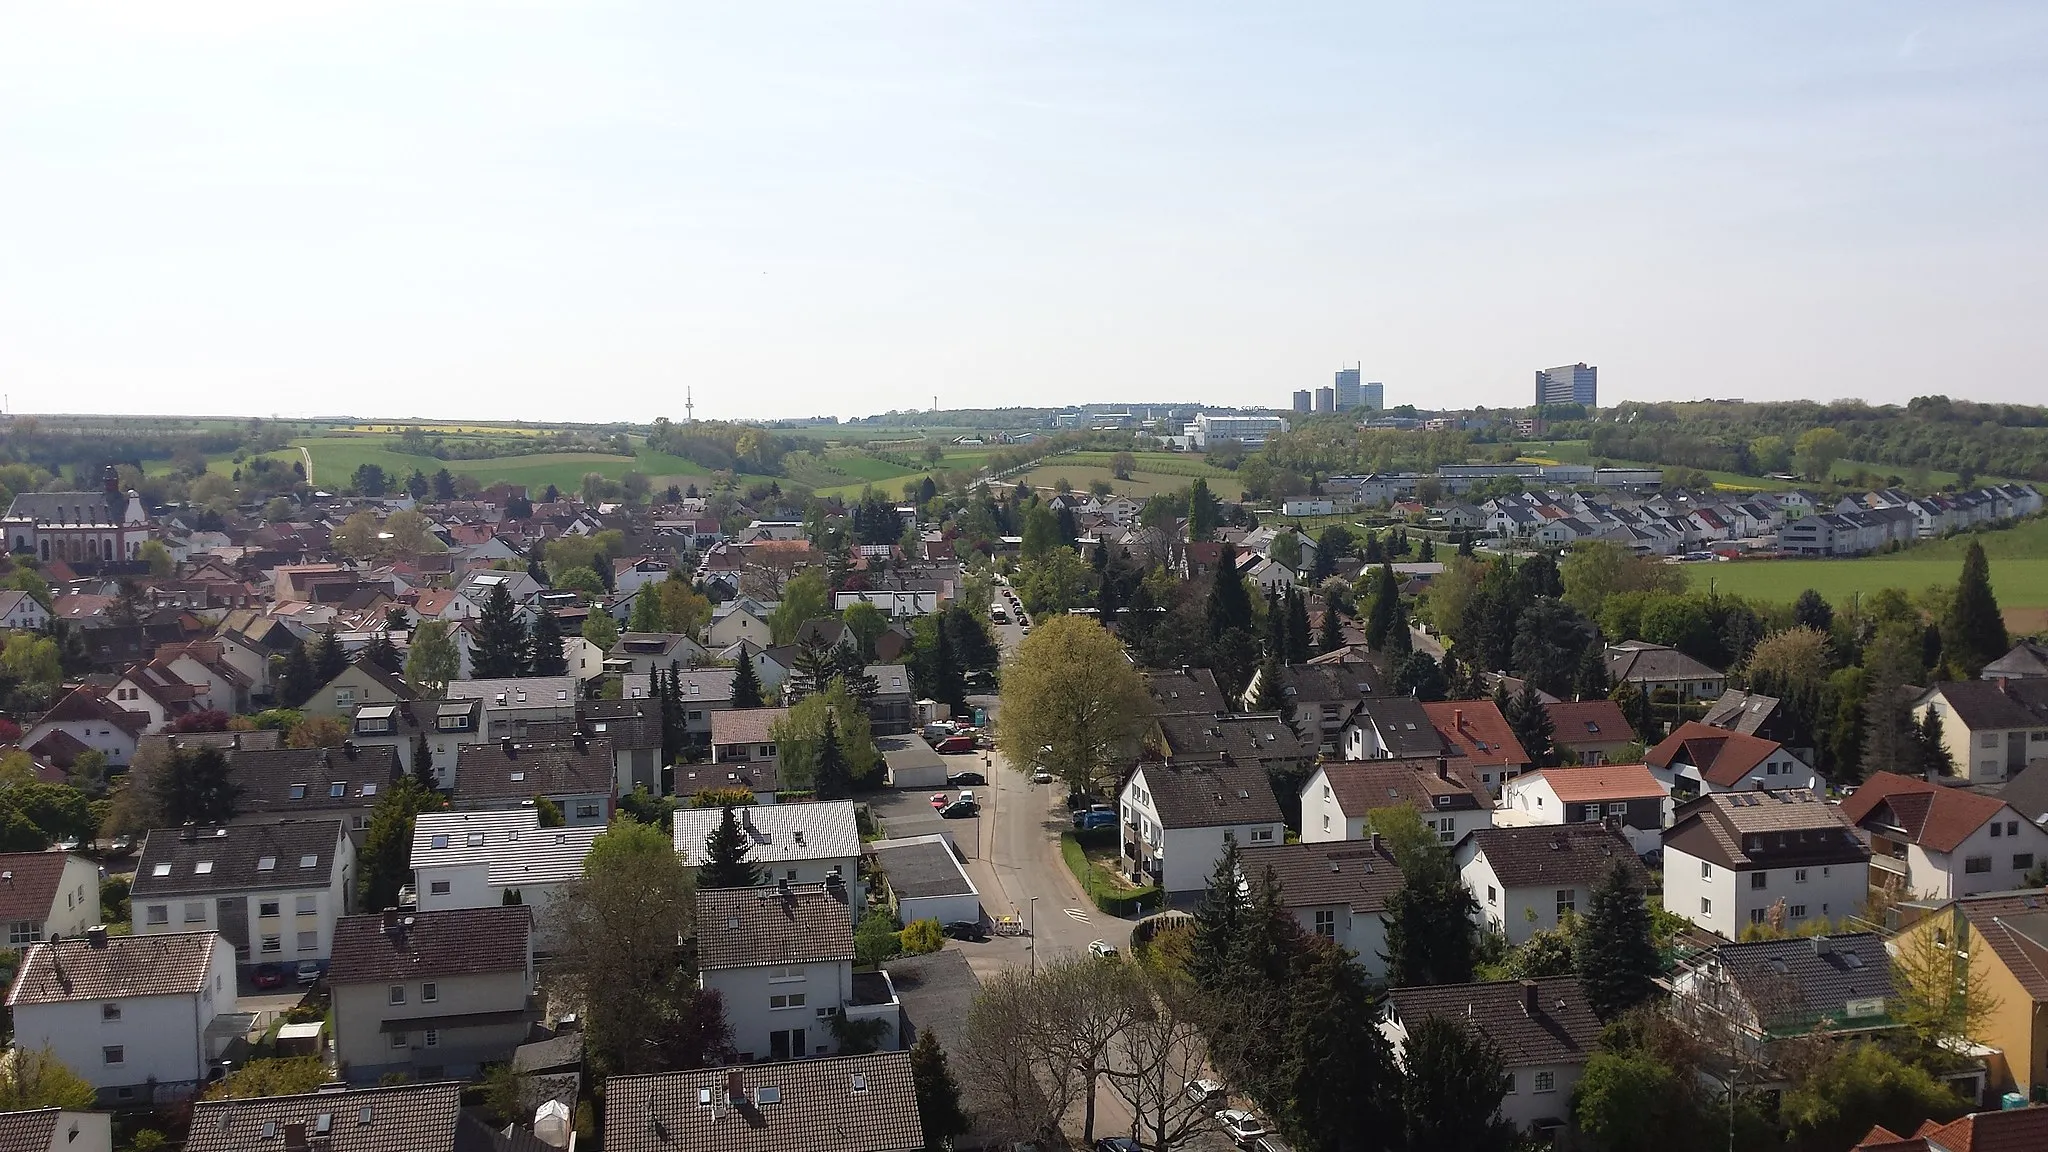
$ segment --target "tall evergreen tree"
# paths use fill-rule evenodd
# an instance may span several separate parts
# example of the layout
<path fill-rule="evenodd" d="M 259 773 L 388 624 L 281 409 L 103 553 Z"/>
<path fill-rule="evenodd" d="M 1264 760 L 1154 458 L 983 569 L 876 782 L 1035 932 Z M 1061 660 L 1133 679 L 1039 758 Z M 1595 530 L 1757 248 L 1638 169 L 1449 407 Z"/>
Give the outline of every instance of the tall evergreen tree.
<path fill-rule="evenodd" d="M 1591 906 L 1582 918 L 1574 943 L 1575 968 L 1592 1008 L 1605 1020 L 1650 999 L 1656 992 L 1655 979 L 1661 971 L 1661 961 L 1652 936 L 1652 917 L 1643 891 L 1637 884 L 1633 873 L 1618 860 L 1593 891 Z"/>
<path fill-rule="evenodd" d="M 1398 607 L 1398 587 L 1390 563 L 1383 561 L 1375 573 L 1364 627 L 1366 643 L 1375 651 L 1383 649 Z"/>
<path fill-rule="evenodd" d="M 815 798 L 820 801 L 851 799 L 853 782 L 850 768 L 840 743 L 833 714 L 827 710 L 824 729 L 819 743 L 814 783 Z"/>
<path fill-rule="evenodd" d="M 308 642 L 300 640 L 287 654 L 276 678 L 278 703 L 287 708 L 299 708 L 309 700 L 322 682 L 316 679 L 313 664 L 308 651 Z"/>
<path fill-rule="evenodd" d="M 403 669 L 403 658 L 385 632 L 379 632 L 365 645 L 360 657 L 364 662 L 394 674 L 401 674 Z"/>
<path fill-rule="evenodd" d="M 1255 615 L 1242 578 L 1237 572 L 1235 549 L 1226 543 L 1222 548 L 1213 577 L 1206 613 L 1207 631 L 1212 641 L 1231 630 L 1250 630 Z"/>
<path fill-rule="evenodd" d="M 1256 712 L 1284 712 L 1286 704 L 1281 685 L 1282 667 L 1279 660 L 1269 655 L 1262 664 L 1259 675 L 1257 695 L 1252 710 Z"/>
<path fill-rule="evenodd" d="M 411 774 L 415 782 L 425 789 L 434 790 L 438 788 L 438 782 L 433 766 L 431 749 L 425 732 L 421 731 L 415 738 Z"/>
<path fill-rule="evenodd" d="M 2009 638 L 1990 583 L 1987 558 L 1980 542 L 1973 540 L 1967 548 L 1957 589 L 1942 628 L 1946 659 L 1968 678 L 1975 678 L 1985 665 L 2003 655 L 2009 647 Z"/>
<path fill-rule="evenodd" d="M 792 704 L 806 697 L 826 690 L 835 672 L 836 666 L 834 650 L 815 633 L 803 637 L 798 645 L 794 665 L 789 674 L 786 690 L 786 699 Z M 943 629 L 934 629 L 935 634 L 941 633 Z"/>
<path fill-rule="evenodd" d="M 1398 1122 L 1389 1112 L 1387 1098 L 1399 1079 L 1389 1046 L 1378 1030 L 1381 1003 L 1362 969 L 1343 949 L 1319 938 L 1310 938 L 1290 977 L 1286 1051 L 1279 1065 L 1283 1094 L 1291 1103 L 1290 1127 L 1302 1138 L 1301 1146 L 1314 1152 L 1348 1152 L 1375 1147 L 1385 1131 Z"/>
<path fill-rule="evenodd" d="M 687 741 L 687 722 L 680 681 L 680 670 L 677 662 L 672 661 L 659 695 L 661 708 L 662 766 L 673 765 L 682 759 Z"/>
<path fill-rule="evenodd" d="M 312 645 L 309 655 L 312 662 L 315 687 L 323 686 L 341 674 L 348 667 L 349 659 L 333 628 L 329 626 Z"/>
<path fill-rule="evenodd" d="M 472 659 L 473 676 L 477 679 L 511 678 L 523 675 L 527 666 L 526 634 L 508 590 L 502 582 L 492 586 L 477 620 L 475 649 Z"/>
<path fill-rule="evenodd" d="M 1555 766 L 1556 754 L 1553 744 L 1554 726 L 1532 680 L 1524 679 L 1521 691 L 1511 705 L 1508 717 L 1511 726 L 1533 765 L 1540 767 Z"/>
<path fill-rule="evenodd" d="M 1915 744 L 1922 773 L 1930 780 L 1938 780 L 1943 777 L 1953 777 L 1957 771 L 1954 759 L 1946 747 L 1941 716 L 1931 707 L 1914 727 Z"/>
<path fill-rule="evenodd" d="M 1795 602 L 1793 610 L 1794 620 L 1798 626 L 1811 628 L 1825 635 L 1832 631 L 1833 611 L 1826 599 L 1816 590 L 1809 588 L 1802 592 Z"/>
<path fill-rule="evenodd" d="M 937 1041 L 935 1032 L 927 1028 L 920 1031 L 918 1039 L 910 1051 L 910 1064 L 919 1117 L 924 1134 L 927 1152 L 943 1152 L 953 1147 L 953 1138 L 965 1133 L 970 1128 L 970 1120 L 960 1104 L 961 1090 L 951 1071 L 946 1054 Z"/>
<path fill-rule="evenodd" d="M 1404 1055 L 1399 1110 L 1405 1124 L 1405 1147 L 1413 1152 L 1455 1149 L 1459 1152 L 1512 1152 L 1520 1137 L 1515 1125 L 1500 1116 L 1500 1105 L 1512 1084 L 1497 1050 L 1484 1037 L 1453 1016 L 1435 1014 L 1410 1025 Z"/>
<path fill-rule="evenodd" d="M 1393 615 L 1382 650 L 1384 668 L 1400 668 L 1413 653 L 1413 642 L 1406 611 L 1398 596 L 1394 600 Z"/>
<path fill-rule="evenodd" d="M 564 639 L 559 618 L 550 610 L 542 608 L 536 612 L 529 631 L 528 648 L 531 673 L 535 676 L 559 676 L 567 674 L 567 662 L 563 647 Z"/>
<path fill-rule="evenodd" d="M 1403 888 L 1387 901 L 1383 919 L 1385 926 L 1387 981 L 1393 986 L 1466 983 L 1472 980 L 1476 958 L 1476 930 L 1477 902 L 1461 880 L 1448 851 L 1431 837 L 1395 844 L 1396 859 L 1403 875 Z"/>
<path fill-rule="evenodd" d="M 1319 655 L 1336 651 L 1345 646 L 1341 615 L 1326 597 L 1324 611 L 1320 622 L 1317 649 Z"/>
<path fill-rule="evenodd" d="M 743 652 L 734 671 L 732 686 L 732 707 L 736 709 L 759 708 L 763 706 L 764 694 L 752 658 Z"/>
<path fill-rule="evenodd" d="M 1266 637 L 1265 650 L 1269 658 L 1284 663 L 1288 662 L 1287 620 L 1285 607 L 1278 591 L 1269 591 L 1266 598 Z"/>
<path fill-rule="evenodd" d="M 1235 839 L 1226 841 L 1193 913 L 1195 931 L 1191 950 L 1190 973 L 1199 988 L 1212 993 L 1229 988 L 1237 943 L 1243 933 L 1245 916 L 1239 876 L 1240 856 Z"/>
<path fill-rule="evenodd" d="M 1287 595 L 1286 635 L 1288 650 L 1287 659 L 1290 664 L 1304 663 L 1314 655 L 1310 640 L 1311 633 L 1305 594 L 1291 588 Z"/>
<path fill-rule="evenodd" d="M 1583 650 L 1574 679 L 1574 693 L 1579 700 L 1595 700 L 1609 697 L 1612 690 L 1612 684 L 1606 669 L 1605 645 L 1597 639 Z"/>
<path fill-rule="evenodd" d="M 236 815 L 238 790 L 231 781 L 226 758 L 218 749 L 207 747 L 177 749 L 159 768 L 148 774 L 145 784 L 166 825 L 175 827 L 190 823 L 201 825 L 224 824 Z"/>
<path fill-rule="evenodd" d="M 762 882 L 760 868 L 748 858 L 752 842 L 737 818 L 734 806 L 728 804 L 723 807 L 720 822 L 706 838 L 706 862 L 698 871 L 697 886 L 701 889 L 751 888 Z"/>

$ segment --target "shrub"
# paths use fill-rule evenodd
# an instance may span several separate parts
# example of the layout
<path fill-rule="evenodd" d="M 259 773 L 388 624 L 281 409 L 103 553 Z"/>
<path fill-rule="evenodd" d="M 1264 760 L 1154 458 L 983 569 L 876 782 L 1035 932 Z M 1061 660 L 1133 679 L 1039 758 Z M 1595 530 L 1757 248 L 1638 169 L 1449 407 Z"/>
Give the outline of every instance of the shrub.
<path fill-rule="evenodd" d="M 934 919 L 923 919 L 914 921 L 905 927 L 900 934 L 902 953 L 914 955 L 935 952 L 942 948 L 944 937 L 939 923 Z"/>

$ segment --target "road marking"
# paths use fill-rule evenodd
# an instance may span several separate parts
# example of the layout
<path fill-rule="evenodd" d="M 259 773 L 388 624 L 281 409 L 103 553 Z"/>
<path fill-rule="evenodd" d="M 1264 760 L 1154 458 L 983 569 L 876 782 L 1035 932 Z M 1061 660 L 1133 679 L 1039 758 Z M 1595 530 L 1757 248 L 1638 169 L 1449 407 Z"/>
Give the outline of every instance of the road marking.
<path fill-rule="evenodd" d="M 1084 923 L 1090 922 L 1090 918 L 1088 914 L 1081 909 L 1073 908 L 1064 908 L 1063 910 L 1066 915 L 1075 920 Z"/>

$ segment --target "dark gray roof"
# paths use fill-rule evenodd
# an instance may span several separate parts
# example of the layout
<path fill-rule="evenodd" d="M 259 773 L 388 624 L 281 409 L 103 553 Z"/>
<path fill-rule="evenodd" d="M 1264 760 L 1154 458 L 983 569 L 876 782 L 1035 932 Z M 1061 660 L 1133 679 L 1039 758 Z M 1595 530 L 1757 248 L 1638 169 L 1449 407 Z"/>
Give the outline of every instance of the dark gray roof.
<path fill-rule="evenodd" d="M 1358 662 L 1348 664 L 1314 665 L 1307 664 L 1288 666 L 1282 670 L 1280 678 L 1282 696 L 1289 705 L 1303 705 L 1357 701 L 1373 693 L 1371 680 L 1376 671 L 1369 665 Z"/>
<path fill-rule="evenodd" d="M 1868 862 L 1869 851 L 1839 808 L 1802 789 L 1711 793 L 1680 807 L 1664 839 L 1665 847 L 1733 869 Z"/>
<path fill-rule="evenodd" d="M 1390 1015 L 1411 1027 L 1430 1016 L 1450 1017 L 1490 1039 L 1499 1050 L 1504 1063 L 1508 1068 L 1581 1063 L 1596 1052 L 1601 1024 L 1591 1008 L 1575 975 L 1534 980 L 1398 988 L 1388 992 Z M 1527 1010 L 1527 985 L 1533 985 L 1534 1012 Z"/>
<path fill-rule="evenodd" d="M 2023 679 L 1948 682 L 1933 685 L 1928 693 L 1940 697 L 1966 726 L 1973 730 L 2048 727 L 2048 680 Z"/>
<path fill-rule="evenodd" d="M 964 1043 L 968 1016 L 981 985 L 962 951 L 950 948 L 933 953 L 898 958 L 882 963 L 891 978 L 909 1027 L 904 1038 L 906 1046 L 915 1042 L 918 1032 L 931 1031 L 948 1054 L 959 1054 Z"/>
<path fill-rule="evenodd" d="M 588 737 L 602 737 L 611 741 L 614 750 L 639 750 L 659 748 L 661 740 L 661 724 L 657 710 L 651 701 L 634 701 L 644 710 L 640 714 L 609 717 L 593 717 L 580 720 L 530 721 L 525 728 L 525 739 L 534 742 L 556 742 L 571 741 L 579 729 Z"/>
<path fill-rule="evenodd" d="M 276 815 L 304 812 L 310 814 L 375 807 L 378 796 L 399 778 L 400 766 L 396 750 L 389 745 L 366 746 L 350 744 L 334 748 L 294 749 L 254 749 L 247 747 L 226 753 L 231 784 L 237 789 L 236 806 L 238 813 Z"/>
<path fill-rule="evenodd" d="M 1881 937 L 1873 932 L 1837 935 L 1725 944 L 1713 950 L 1746 1000 L 1762 1015 L 1772 1030 L 1808 1025 L 1824 1017 L 1843 1018 L 1848 1001 L 1882 997 L 1888 1000 L 1896 996 L 1891 963 Z"/>
<path fill-rule="evenodd" d="M 1711 726 L 1752 735 L 1760 735 L 1759 730 L 1769 721 L 1781 702 L 1778 698 L 1730 688 L 1713 704 L 1702 718 L 1702 722 Z"/>
<path fill-rule="evenodd" d="M 1361 711 L 1369 716 L 1392 758 L 1434 757 L 1444 752 L 1443 740 L 1421 703 L 1412 697 L 1374 697 L 1361 702 Z"/>
<path fill-rule="evenodd" d="M 942 839 L 927 839 L 909 843 L 875 846 L 872 851 L 876 861 L 887 876 L 890 887 L 900 897 L 933 897 L 971 894 L 972 888 L 952 851 Z"/>
<path fill-rule="evenodd" d="M 1210 669 L 1190 667 L 1176 670 L 1149 670 L 1144 673 L 1148 690 L 1159 714 L 1198 713 L 1206 716 L 1228 711 L 1232 705 L 1225 698 Z"/>
<path fill-rule="evenodd" d="M 1299 764 L 1315 759 L 1318 741 L 1304 738 L 1275 713 L 1257 714 L 1222 713 L 1213 715 L 1185 714 L 1161 716 L 1158 720 L 1159 732 L 1166 742 L 1166 751 L 1175 762 L 1204 761 L 1232 761 L 1242 764 L 1280 763 Z"/>
<path fill-rule="evenodd" d="M 146 837 L 133 880 L 133 896 L 141 898 L 260 889 L 321 889 L 329 885 L 342 834 L 342 821 L 332 819 L 271 823 L 153 830 Z"/>
<path fill-rule="evenodd" d="M 1290 908 L 1333 905 L 1345 906 L 1356 912 L 1377 912 L 1383 910 L 1386 900 L 1403 888 L 1405 882 L 1389 847 L 1369 841 L 1333 841 L 1240 849 L 1240 871 L 1247 881 L 1255 884 L 1269 868 L 1280 887 L 1282 905 Z"/>
<path fill-rule="evenodd" d="M 1616 682 L 1627 680 L 1670 681 L 1707 680 L 1721 678 L 1724 674 L 1674 648 L 1637 641 L 1630 641 L 1623 644 L 1609 646 L 1605 653 L 1609 677 Z"/>
<path fill-rule="evenodd" d="M 1501 827 L 1473 830 L 1466 838 L 1473 848 L 1484 853 L 1492 870 L 1505 887 L 1514 888 L 1561 884 L 1590 887 L 1603 880 L 1617 863 L 1631 871 L 1642 886 L 1648 884 L 1648 875 L 1625 837 L 1602 823 L 1549 826 Z"/>
<path fill-rule="evenodd" d="M 702 890 L 697 895 L 697 932 L 700 969 L 711 970 L 853 959 L 854 952 L 851 919 L 842 885 L 836 894 L 823 884 L 791 884 L 778 888 Z"/>
<path fill-rule="evenodd" d="M 224 939 L 212 931 L 107 937 L 104 947 L 93 947 L 88 937 L 76 936 L 30 946 L 7 997 L 8 1006 L 149 996 L 197 995 L 207 982 L 215 949 L 228 947 Z"/>
<path fill-rule="evenodd" d="M 1139 766 L 1162 825 L 1167 828 L 1194 828 L 1282 821 L 1283 817 L 1265 770 L 1249 763 L 1170 764 L 1150 763 Z"/>
<path fill-rule="evenodd" d="M 921 1152 L 924 1146 L 908 1052 L 898 1051 L 646 1076 L 611 1077 L 605 1084 L 605 1152 L 873 1152 Z M 762 1092 L 772 1089 L 773 1102 L 760 1100 Z"/>
<path fill-rule="evenodd" d="M 2006 654 L 1986 665 L 1981 674 L 1982 679 L 1994 680 L 2000 676 L 2015 677 L 2048 677 L 2048 645 L 2030 640 L 2021 640 Z"/>
<path fill-rule="evenodd" d="M 461 745 L 458 752 L 454 795 L 459 802 L 523 800 L 539 795 L 572 795 L 612 792 L 615 769 L 613 746 L 608 738 L 587 738 L 580 749 L 575 742 L 500 742 Z"/>
<path fill-rule="evenodd" d="M 2040 824 L 2048 815 L 2048 761 L 2036 761 L 2006 783 L 1996 795 L 2030 820 Z"/>
<path fill-rule="evenodd" d="M 450 1082 L 329 1091 L 248 1099 L 194 1101 L 190 1130 L 184 1145 L 186 1152 L 248 1152 L 252 1149 L 283 1148 L 283 1126 L 302 1125 L 318 1146 L 337 1152 L 548 1152 L 546 1145 L 520 1131 L 506 1137 L 461 1110 L 461 1084 Z M 324 1116 L 327 1143 L 317 1143 Z"/>
<path fill-rule="evenodd" d="M 502 906 L 414 912 L 397 917 L 397 923 L 386 929 L 383 913 L 345 917 L 336 922 L 328 978 L 333 985 L 381 983 L 393 979 L 412 979 L 524 970 L 529 962 L 531 915 L 526 906 Z"/>
<path fill-rule="evenodd" d="M 26 518 L 42 524 L 120 524 L 126 511 L 127 499 L 122 493 L 101 491 L 70 491 L 66 492 L 23 492 L 15 495 L 7 513 L 9 519 Z"/>

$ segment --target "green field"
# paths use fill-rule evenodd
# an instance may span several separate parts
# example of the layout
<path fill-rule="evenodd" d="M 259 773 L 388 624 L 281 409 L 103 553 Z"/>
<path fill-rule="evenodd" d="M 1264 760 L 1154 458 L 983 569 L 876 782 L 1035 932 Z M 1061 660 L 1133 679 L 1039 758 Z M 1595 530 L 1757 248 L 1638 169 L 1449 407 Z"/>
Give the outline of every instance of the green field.
<path fill-rule="evenodd" d="M 1710 583 L 1716 590 L 1766 602 L 1791 602 L 1810 587 L 1834 604 L 1845 604 L 1854 596 L 1890 586 L 1914 593 L 1934 584 L 1953 585 L 1960 575 L 1961 560 L 1941 558 L 1933 559 L 1862 558 L 1839 560 L 1782 560 L 1692 564 L 1685 567 L 1693 586 L 1704 591 Z M 1992 560 L 1990 567 L 1994 591 L 2002 609 L 2048 609 L 2048 558 Z"/>
<path fill-rule="evenodd" d="M 1145 471 L 1141 464 L 1130 480 L 1117 480 L 1106 465 L 1075 464 L 1069 455 L 1053 459 L 1006 481 L 1009 485 L 1021 482 L 1032 487 L 1049 491 L 1055 488 L 1059 480 L 1065 479 L 1075 491 L 1085 491 L 1096 480 L 1107 481 L 1118 495 L 1149 496 L 1186 487 L 1192 482 L 1188 476 Z M 1242 486 L 1230 472 L 1220 472 L 1219 476 L 1207 478 L 1211 493 L 1220 499 L 1233 502 L 1242 499 Z"/>
<path fill-rule="evenodd" d="M 1570 464 L 1592 463 L 1587 441 L 1529 441 L 1516 443 L 1524 460 Z M 1803 482 L 1789 482 L 1722 471 L 1704 470 L 1718 488 L 1734 491 L 1777 491 L 1809 486 Z M 1898 476 L 1912 480 L 1911 469 L 1854 460 L 1839 460 L 1833 466 L 1830 477 L 1837 482 L 1848 483 L 1860 471 L 1879 477 Z M 1955 472 L 1928 469 L 1924 483 L 1933 488 L 1953 487 L 1960 479 Z M 1668 466 L 1653 463 L 1606 458 L 1608 466 L 1660 468 Z M 1980 485 L 2002 482 L 2000 478 L 1982 476 L 1975 482 Z"/>
<path fill-rule="evenodd" d="M 586 473 L 596 472 L 614 480 L 632 469 L 649 476 L 656 485 L 697 483 L 708 479 L 707 470 L 681 457 L 642 449 L 634 458 L 592 452 L 560 452 L 477 460 L 443 460 L 397 451 L 395 438 L 370 436 L 321 436 L 294 441 L 294 451 L 277 454 L 289 458 L 296 455 L 296 447 L 304 447 L 312 457 L 315 486 L 331 489 L 346 484 L 358 466 L 375 463 L 390 477 L 400 481 L 416 469 L 430 475 L 444 467 L 453 474 L 472 476 L 485 485 L 501 481 L 540 489 L 552 484 L 564 491 L 576 491 Z"/>

